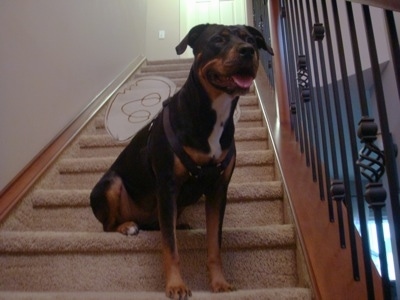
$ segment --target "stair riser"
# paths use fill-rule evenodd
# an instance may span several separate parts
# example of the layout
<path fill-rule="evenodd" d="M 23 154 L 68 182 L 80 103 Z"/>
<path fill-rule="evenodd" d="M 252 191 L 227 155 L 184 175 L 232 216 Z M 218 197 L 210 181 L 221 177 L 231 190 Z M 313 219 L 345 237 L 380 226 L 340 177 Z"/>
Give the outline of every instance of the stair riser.
<path fill-rule="evenodd" d="M 261 118 L 256 118 L 250 117 L 245 120 L 243 120 L 239 122 L 235 125 L 235 128 L 256 128 L 263 127 L 263 122 Z M 104 125 L 98 125 L 100 126 L 96 126 L 96 131 L 92 133 L 95 134 L 101 135 L 104 134 L 109 134 Z"/>
<path fill-rule="evenodd" d="M 56 180 L 53 188 L 66 189 L 92 189 L 99 180 L 104 173 L 102 170 L 101 172 L 89 173 L 85 173 L 78 176 L 74 173 L 64 174 L 60 174 L 58 180 Z M 236 167 L 234 173 L 230 182 L 237 183 L 267 181 L 274 180 L 274 166 L 247 166 L 244 168 L 240 167 Z"/>
<path fill-rule="evenodd" d="M 85 291 L 91 290 L 98 291 L 164 291 L 164 279 L 161 254 L 158 250 L 153 252 L 115 253 L 90 253 L 86 254 L 76 253 L 68 253 L 40 255 L 1 255 L 0 260 L 0 279 L 0 290 L 17 291 Z M 223 251 L 222 255 L 227 279 L 239 289 L 295 286 L 296 282 L 295 250 L 291 249 L 280 248 L 267 250 L 247 250 L 243 249 Z M 181 251 L 181 265 L 183 276 L 189 286 L 196 287 L 196 290 L 209 290 L 208 277 L 206 273 L 206 250 L 199 250 Z"/>
<path fill-rule="evenodd" d="M 105 147 L 98 147 L 80 148 L 77 154 L 77 157 L 117 157 L 120 153 L 126 146 L 126 144 L 121 144 L 117 146 Z M 264 150 L 268 150 L 268 144 L 267 140 L 259 140 L 255 141 L 236 141 L 236 151 L 250 151 L 255 149 Z"/>
<path fill-rule="evenodd" d="M 179 64 L 183 64 L 190 65 L 193 63 L 194 59 L 192 58 L 177 58 L 179 59 L 163 60 L 159 60 L 147 61 L 146 64 L 148 66 L 156 66 L 165 65 L 169 65 L 174 64 L 172 65 Z"/>
<path fill-rule="evenodd" d="M 185 80 L 188 78 L 189 72 L 190 71 L 183 70 L 181 71 L 165 71 L 158 74 L 154 74 L 154 76 L 162 76 L 167 78 L 171 80 L 179 79 L 180 80 Z M 138 74 L 133 77 L 135 79 L 140 78 L 145 76 L 149 76 L 150 74 L 145 73 L 143 74 Z"/>
<path fill-rule="evenodd" d="M 152 75 L 157 74 L 162 77 L 162 72 L 168 72 L 172 70 L 179 71 L 177 70 L 182 70 L 186 71 L 190 69 L 191 65 L 190 63 L 186 63 L 188 64 L 184 64 L 164 65 L 155 65 L 143 66 L 140 71 L 143 74 Z"/>
<path fill-rule="evenodd" d="M 50 229 L 54 231 L 97 232 L 102 231 L 102 226 L 95 218 L 90 207 L 84 207 L 68 208 L 64 207 L 48 209 L 49 208 L 37 208 L 32 211 L 31 217 L 24 221 L 32 224 L 24 224 L 35 231 L 45 231 Z M 241 228 L 251 226 L 255 226 L 275 224 L 283 224 L 282 202 L 279 200 L 251 201 L 235 202 L 229 203 L 229 199 L 225 213 L 224 226 L 228 228 Z M 203 200 L 185 209 L 180 218 L 179 222 L 188 224 L 195 229 L 205 228 L 205 208 Z M 66 215 L 70 217 L 65 218 Z"/>
<path fill-rule="evenodd" d="M 96 132 L 93 134 L 83 135 L 79 142 L 79 146 L 83 148 L 100 147 L 111 147 L 116 146 L 121 147 L 126 146 L 129 142 L 129 140 L 122 142 L 117 141 L 110 135 L 106 131 L 103 135 L 98 132 Z M 247 125 L 253 122 L 252 121 L 246 122 L 246 127 L 236 129 L 235 137 L 236 144 L 249 142 L 254 141 L 264 141 L 268 140 L 267 133 L 264 128 L 260 127 L 256 127 L 248 128 Z"/>

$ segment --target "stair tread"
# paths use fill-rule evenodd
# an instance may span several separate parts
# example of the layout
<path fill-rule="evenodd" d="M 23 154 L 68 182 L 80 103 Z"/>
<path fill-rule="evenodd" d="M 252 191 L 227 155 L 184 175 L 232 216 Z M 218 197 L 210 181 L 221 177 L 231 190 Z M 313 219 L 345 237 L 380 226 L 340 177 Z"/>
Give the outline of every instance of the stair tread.
<path fill-rule="evenodd" d="M 70 207 L 89 206 L 89 197 L 91 190 L 89 189 L 37 189 L 31 194 L 31 199 L 33 207 Z M 266 182 L 240 183 L 230 183 L 228 190 L 228 201 L 230 202 L 250 201 L 247 199 L 256 200 L 270 200 L 282 197 L 282 183 L 279 181 L 268 181 Z"/>
<path fill-rule="evenodd" d="M 160 236 L 159 231 L 142 231 L 136 236 L 128 237 L 118 233 L 90 232 L 67 232 L 45 231 L 2 231 L 0 234 L 0 253 L 6 254 L 15 253 L 72 253 L 105 252 L 132 251 L 138 252 L 149 251 L 156 251 L 161 249 Z M 262 247 L 268 249 L 280 247 L 291 248 L 295 246 L 295 234 L 293 225 L 289 224 L 273 225 L 248 227 L 244 228 L 223 228 L 223 249 L 243 249 L 257 247 Z M 177 232 L 178 244 L 180 251 L 196 249 L 205 249 L 205 239 L 206 233 L 204 229 L 195 229 L 191 230 L 181 230 Z"/>
<path fill-rule="evenodd" d="M 140 70 L 141 73 L 144 74 L 154 73 L 160 75 L 162 75 L 163 70 L 164 71 L 177 70 L 186 70 L 190 69 L 191 65 L 191 63 L 172 63 L 174 64 L 164 65 L 163 64 L 157 65 L 151 65 L 143 66 Z"/>
<path fill-rule="evenodd" d="M 118 146 L 123 147 L 127 145 L 129 141 L 125 142 L 121 142 L 116 140 L 110 135 L 106 133 L 100 134 L 87 134 L 80 137 L 79 143 L 80 147 L 87 147 Z M 244 141 L 265 140 L 267 139 L 267 131 L 262 127 L 248 127 L 244 128 L 236 128 L 235 133 L 235 138 L 236 142 Z"/>
<path fill-rule="evenodd" d="M 240 116 L 239 121 L 236 125 L 236 130 L 238 130 L 243 123 L 246 123 L 250 121 L 262 121 L 262 114 L 261 110 L 255 105 L 258 105 L 258 101 L 256 104 L 250 97 L 249 99 L 245 100 L 245 104 L 240 106 L 241 111 L 241 115 Z M 99 115 L 94 120 L 96 129 L 105 129 L 104 115 Z M 258 128 L 264 128 L 265 131 L 265 128 L 261 126 L 258 126 Z M 257 127 L 253 127 L 251 128 L 255 128 Z"/>
<path fill-rule="evenodd" d="M 107 299 L 123 300 L 127 299 L 144 300 L 166 300 L 165 292 L 149 292 L 145 291 L 135 292 L 102 292 L 86 291 L 84 292 L 0 292 L 0 299 L 17 300 L 34 300 L 38 299 L 43 300 L 50 300 L 57 299 L 62 300 L 66 299 L 71 300 L 98 300 Z M 200 291 L 192 290 L 192 295 L 191 300 L 226 300 L 255 300 L 259 299 L 266 300 L 274 300 L 278 299 L 283 300 L 295 299 L 299 300 L 304 299 L 311 299 L 311 292 L 309 288 L 289 287 L 283 288 L 269 288 L 257 289 L 239 290 L 227 293 L 212 293 L 208 291 Z"/>
<path fill-rule="evenodd" d="M 4 226 L 0 234 L 0 256 L 5 265 L 1 274 L 7 281 L 2 285 L 9 291 L 0 291 L 0 299 L 136 299 L 140 300 L 155 299 L 166 299 L 163 290 L 164 281 L 161 269 L 161 240 L 159 231 L 141 231 L 137 236 L 127 237 L 117 233 L 105 233 L 93 215 L 89 206 L 89 193 L 100 172 L 107 170 L 126 143 L 119 143 L 106 133 L 104 122 L 104 109 L 91 122 L 89 130 L 80 133 L 71 156 L 60 156 L 54 167 L 54 180 L 36 188 L 26 197 L 24 209 L 10 226 Z M 236 167 L 228 192 L 228 204 L 223 231 L 222 240 L 223 259 L 228 275 L 227 279 L 241 289 L 230 293 L 214 294 L 209 292 L 205 267 L 197 260 L 206 255 L 206 237 L 203 202 L 188 208 L 181 216 L 180 220 L 199 223 L 191 230 L 182 230 L 177 233 L 178 246 L 181 253 L 183 271 L 189 274 L 190 286 L 194 286 L 192 299 L 312 299 L 311 289 L 298 287 L 295 228 L 293 224 L 285 224 L 282 181 L 275 181 L 273 150 L 268 150 L 268 137 L 258 99 L 253 85 L 249 93 L 240 99 L 241 116 L 235 132 L 235 140 L 239 143 Z M 166 61 L 148 61 L 135 76 L 155 75 L 168 77 L 180 88 L 185 82 L 193 59 L 178 59 Z M 30 227 L 24 218 L 29 218 L 34 226 Z M 144 274 L 133 274 L 146 268 Z"/>
<path fill-rule="evenodd" d="M 115 160 L 115 157 L 93 157 L 83 158 L 77 157 L 79 158 L 65 158 L 61 160 L 58 165 L 58 169 L 60 173 L 76 173 L 78 172 L 87 173 L 105 171 L 108 169 Z M 236 163 L 236 167 L 251 165 L 269 165 L 274 163 L 274 155 L 273 150 L 251 150 L 247 151 L 243 151 L 237 152 Z"/>
<path fill-rule="evenodd" d="M 163 71 L 162 73 L 163 77 L 165 77 L 171 79 L 177 79 L 177 78 L 186 80 L 189 74 L 189 70 L 170 70 L 168 71 Z M 134 74 L 136 75 L 132 78 L 139 78 L 149 76 L 149 74 L 143 73 L 138 73 L 140 74 Z"/>
<path fill-rule="evenodd" d="M 160 60 L 151 60 L 146 62 L 147 65 L 162 65 L 181 64 L 192 64 L 193 62 L 193 58 L 176 58 L 178 59 Z"/>

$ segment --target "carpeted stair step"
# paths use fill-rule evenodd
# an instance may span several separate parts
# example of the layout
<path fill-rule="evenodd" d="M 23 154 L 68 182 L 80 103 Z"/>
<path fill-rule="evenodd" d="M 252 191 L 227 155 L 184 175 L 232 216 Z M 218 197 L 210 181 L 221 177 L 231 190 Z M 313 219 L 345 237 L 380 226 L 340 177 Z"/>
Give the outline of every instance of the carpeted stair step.
<path fill-rule="evenodd" d="M 94 157 L 111 156 L 116 157 L 126 146 L 130 142 L 122 142 L 116 141 L 113 137 L 106 133 L 102 134 L 82 135 L 79 141 L 80 150 L 79 157 L 89 157 L 96 156 Z M 267 133 L 264 127 L 249 128 L 236 128 L 235 139 L 237 151 L 243 151 L 255 149 L 267 149 L 268 145 L 267 140 Z"/>
<path fill-rule="evenodd" d="M 94 157 L 92 158 L 70 158 L 62 159 L 58 165 L 58 169 L 61 174 L 80 173 L 95 173 L 99 172 L 104 173 L 111 165 L 115 161 L 115 157 Z M 252 151 L 242 151 L 237 153 L 236 162 L 236 167 L 257 166 L 261 166 L 270 165 L 274 164 L 274 155 L 272 150 L 254 150 Z"/>
<path fill-rule="evenodd" d="M 163 75 L 162 76 L 170 79 L 173 81 L 176 79 L 187 79 L 187 78 L 189 74 L 189 70 L 176 70 L 178 71 L 172 70 L 168 70 L 170 71 L 163 71 L 162 74 L 157 73 L 157 76 Z M 147 73 L 141 73 L 134 75 L 133 78 L 140 78 L 144 76 L 149 76 L 149 74 Z"/>
<path fill-rule="evenodd" d="M 19 224 L 13 225 L 12 230 L 63 231 L 83 231 L 94 232 L 102 231 L 102 226 L 94 217 L 89 204 L 89 197 L 91 190 L 81 190 L 37 189 L 30 195 L 31 207 L 26 207 L 24 212 L 19 219 Z M 282 188 L 280 180 L 262 183 L 258 182 L 254 183 L 234 183 L 229 186 L 228 195 L 228 203 L 226 209 L 224 225 L 228 227 L 240 227 L 277 224 L 283 224 L 282 201 Z M 204 201 L 202 198 L 197 204 L 187 207 L 181 217 L 179 222 L 188 224 L 193 228 L 205 228 Z"/>
<path fill-rule="evenodd" d="M 159 232 L 141 232 L 136 236 L 127 237 L 117 233 L 63 232 L 12 232 L 2 231 L 0 235 L 0 277 L 0 291 L 7 285 L 7 290 L 52 291 L 116 291 L 120 292 L 137 291 L 163 291 L 164 281 Z M 223 234 L 223 260 L 227 279 L 239 289 L 281 288 L 295 286 L 297 282 L 295 238 L 293 225 L 271 225 L 245 228 L 225 228 Z M 205 230 L 185 230 L 177 232 L 178 246 L 180 251 L 182 271 L 188 285 L 204 291 L 209 289 L 206 268 Z"/>
<path fill-rule="evenodd" d="M 0 299 L 15 300 L 92 300 L 133 300 L 166 300 L 167 298 L 163 292 L 74 292 L 51 292 L 47 293 L 41 292 L 31 292 L 27 293 L 19 292 L 14 293 L 10 292 L 0 292 Z M 307 300 L 311 299 L 311 294 L 309 289 L 303 288 L 273 288 L 269 289 L 265 288 L 263 289 L 239 290 L 228 293 L 212 293 L 205 291 L 193 291 L 193 296 L 189 299 L 194 300 L 279 300 Z"/>
<path fill-rule="evenodd" d="M 147 61 L 146 64 L 146 65 L 150 66 L 163 65 L 168 65 L 183 64 L 190 65 L 193 63 L 194 59 L 192 58 L 176 58 L 178 59 L 160 60 Z"/>
<path fill-rule="evenodd" d="M 108 134 L 99 134 L 95 135 L 81 135 L 79 142 L 80 146 L 84 148 L 102 147 L 113 146 L 126 146 L 129 142 L 120 142 L 116 140 Z M 266 140 L 268 137 L 266 129 L 263 127 L 248 127 L 244 128 L 236 128 L 235 133 L 235 142 L 238 143 L 243 141 Z"/>
<path fill-rule="evenodd" d="M 258 101 L 258 97 L 254 94 L 246 94 L 248 95 L 240 96 L 239 103 L 242 110 L 242 111 L 246 109 L 246 107 L 250 107 L 257 108 L 259 107 Z"/>
<path fill-rule="evenodd" d="M 74 190 L 46 189 L 37 189 L 30 196 L 33 208 L 42 208 L 79 207 L 87 207 L 89 204 L 89 195 L 91 190 L 78 189 Z M 282 185 L 280 181 L 271 181 L 267 182 L 243 183 L 233 183 L 229 185 L 228 192 L 228 200 L 229 204 L 236 202 L 259 200 L 272 200 L 281 198 L 283 196 Z"/>
<path fill-rule="evenodd" d="M 102 167 L 101 165 L 98 170 L 80 174 L 79 178 L 77 178 L 76 173 L 72 172 L 68 173 L 59 174 L 58 178 L 55 182 L 53 188 L 57 189 L 61 188 L 76 189 L 89 189 L 93 187 L 98 181 L 103 173 L 101 171 L 106 165 L 104 162 Z M 273 165 L 255 166 L 257 165 L 247 165 L 245 166 L 239 166 L 235 168 L 235 171 L 232 176 L 231 183 L 246 182 L 266 182 L 275 179 L 273 168 L 274 169 Z"/>
<path fill-rule="evenodd" d="M 107 134 L 101 135 L 88 135 L 82 136 L 82 138 L 79 142 L 79 149 L 75 155 L 77 157 L 85 158 L 86 157 L 117 157 L 120 153 L 126 146 L 129 142 L 117 142 Z M 256 149 L 268 149 L 269 147 L 267 139 L 262 139 L 258 140 L 246 140 L 236 141 L 236 148 L 237 152 L 248 151 Z"/>
<path fill-rule="evenodd" d="M 90 189 L 97 183 L 101 176 L 111 165 L 115 161 L 115 157 L 91 157 L 89 158 L 68 158 L 60 160 L 58 164 L 59 177 L 55 184 L 54 188 Z M 274 180 L 274 155 L 272 150 L 256 150 L 254 151 L 242 151 L 237 153 L 236 165 L 231 182 L 252 182 Z"/>
<path fill-rule="evenodd" d="M 138 236 L 127 237 L 117 233 L 103 233 L 101 224 L 94 217 L 89 204 L 89 195 L 92 188 L 126 145 L 113 140 L 108 134 L 104 124 L 106 105 L 97 114 L 33 189 L 24 198 L 10 217 L 0 227 L 0 299 L 127 299 L 150 300 L 165 299 L 163 271 L 159 231 L 141 231 Z M 294 224 L 285 224 L 288 220 L 283 198 L 282 181 L 276 181 L 274 152 L 269 149 L 267 131 L 253 85 L 249 94 L 239 99 L 241 115 L 236 127 L 237 165 L 229 187 L 223 234 L 222 256 L 227 279 L 239 289 L 235 292 L 218 294 L 210 293 L 206 268 L 206 253 L 204 199 L 186 209 L 179 220 L 188 223 L 194 229 L 178 231 L 177 235 L 182 264 L 183 275 L 193 292 L 192 300 L 249 299 L 312 299 L 310 289 L 304 287 L 298 277 L 298 254 Z M 139 72 L 130 78 L 124 85 L 137 76 L 165 76 L 173 80 L 179 89 L 184 82 L 194 59 L 177 59 L 175 60 L 146 62 Z"/>
<path fill-rule="evenodd" d="M 257 96 L 253 93 L 251 93 L 240 97 L 240 102 L 241 117 L 235 127 L 242 127 L 244 126 L 249 127 L 248 124 L 252 127 L 258 127 L 263 126 L 262 119 L 262 114 L 260 109 L 259 109 Z M 94 126 L 101 134 L 107 133 L 105 129 L 104 115 L 105 115 L 103 110 L 101 114 L 100 112 L 92 122 L 95 122 Z"/>
<path fill-rule="evenodd" d="M 141 67 L 140 72 L 140 74 L 144 74 L 148 75 L 152 74 L 156 74 L 159 76 L 164 76 L 162 72 L 168 72 L 172 70 L 179 71 L 181 70 L 186 71 L 190 70 L 191 64 L 192 63 L 176 63 L 178 64 L 163 65 L 165 64 L 155 65 L 148 65 Z"/>

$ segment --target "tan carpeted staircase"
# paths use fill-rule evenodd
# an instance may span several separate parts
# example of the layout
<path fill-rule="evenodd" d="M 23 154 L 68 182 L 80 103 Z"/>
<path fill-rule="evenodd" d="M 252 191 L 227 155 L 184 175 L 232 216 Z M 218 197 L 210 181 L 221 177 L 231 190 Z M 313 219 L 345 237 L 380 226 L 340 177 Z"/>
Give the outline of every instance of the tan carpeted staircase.
<path fill-rule="evenodd" d="M 123 148 L 124 144 L 116 143 L 107 133 L 104 127 L 104 107 L 89 123 L 2 224 L 0 229 L 0 299 L 165 299 L 159 232 L 140 232 L 138 236 L 127 237 L 117 233 L 104 233 L 100 224 L 94 217 L 89 206 L 89 193 L 93 186 Z M 312 299 L 301 253 L 298 248 L 296 234 L 285 199 L 281 182 L 274 165 L 275 161 L 273 150 L 269 146 L 267 132 L 257 98 L 254 92 L 240 99 L 241 115 L 235 134 L 238 152 L 237 165 L 229 189 L 223 236 L 223 259 L 227 279 L 237 287 L 238 291 L 221 294 L 212 294 L 209 290 L 206 268 L 205 229 L 204 204 L 202 200 L 197 204 L 187 209 L 182 217 L 194 229 L 179 231 L 178 237 L 183 277 L 194 293 L 192 299 Z M 190 67 L 190 60 L 178 60 L 165 62 L 148 62 L 138 73 L 165 76 L 173 80 L 179 88 L 184 82 Z"/>

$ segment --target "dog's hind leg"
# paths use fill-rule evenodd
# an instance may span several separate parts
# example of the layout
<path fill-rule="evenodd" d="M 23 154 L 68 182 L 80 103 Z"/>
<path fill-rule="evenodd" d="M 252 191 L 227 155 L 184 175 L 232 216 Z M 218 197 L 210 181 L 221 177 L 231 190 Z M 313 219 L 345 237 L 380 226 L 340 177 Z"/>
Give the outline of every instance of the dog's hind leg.
<path fill-rule="evenodd" d="M 91 207 L 96 217 L 103 225 L 103 231 L 110 232 L 116 231 L 126 235 L 135 235 L 140 231 L 138 226 L 134 221 L 121 222 L 120 217 L 120 211 L 122 192 L 125 191 L 122 180 L 118 175 L 113 172 L 111 172 L 104 175 L 103 177 L 94 188 L 91 193 L 90 198 Z"/>

